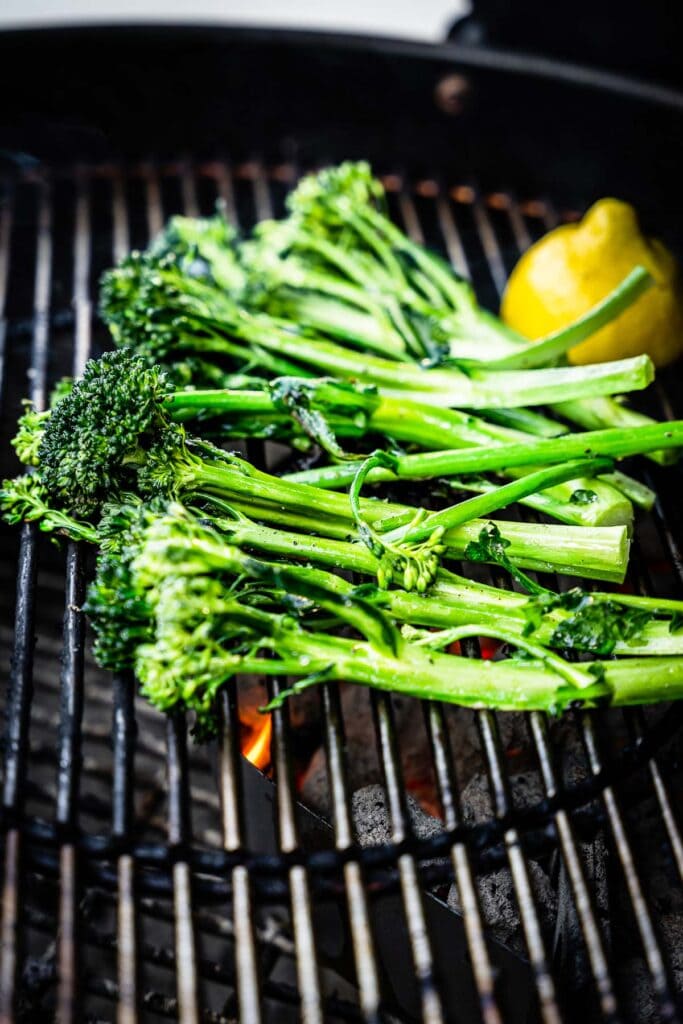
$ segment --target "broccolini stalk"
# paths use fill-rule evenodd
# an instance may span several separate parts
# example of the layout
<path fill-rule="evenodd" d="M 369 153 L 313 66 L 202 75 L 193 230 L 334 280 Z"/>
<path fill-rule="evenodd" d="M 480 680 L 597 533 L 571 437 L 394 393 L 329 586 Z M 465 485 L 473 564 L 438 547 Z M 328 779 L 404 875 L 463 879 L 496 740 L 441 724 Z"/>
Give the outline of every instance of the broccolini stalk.
<path fill-rule="evenodd" d="M 392 580 L 392 574 L 399 566 L 404 570 L 405 589 L 424 591 L 434 578 L 439 563 L 438 557 L 445 549 L 442 540 L 446 531 L 502 508 L 528 495 L 573 478 L 577 472 L 597 473 L 612 466 L 609 459 L 577 460 L 533 472 L 517 480 L 429 515 L 417 515 L 411 523 L 381 534 L 365 521 L 360 510 L 360 487 L 374 467 L 386 468 L 395 473 L 398 469 L 396 457 L 389 457 L 383 452 L 378 452 L 368 458 L 356 472 L 349 493 L 352 510 L 360 538 L 380 561 L 378 577 L 381 586 L 386 586 Z"/>
<path fill-rule="evenodd" d="M 638 266 L 633 269 L 621 283 L 596 306 L 570 326 L 562 329 L 538 341 L 528 343 L 514 352 L 490 361 L 480 351 L 472 358 L 473 362 L 484 362 L 489 369 L 519 369 L 543 366 L 553 362 L 618 316 L 652 286 L 654 280 L 645 268 Z"/>
<path fill-rule="evenodd" d="M 588 430 L 595 430 L 608 427 L 620 428 L 628 430 L 655 422 L 652 418 L 631 408 L 618 399 L 605 397 L 593 398 L 588 401 L 566 401 L 555 405 L 555 411 L 572 422 Z M 648 453 L 647 457 L 662 465 L 673 465 L 681 455 L 680 449 L 665 449 Z"/>
<path fill-rule="evenodd" d="M 159 517 L 146 529 L 140 549 L 130 566 L 135 589 L 145 597 L 152 616 L 154 642 L 138 645 L 135 654 L 136 669 L 147 698 L 164 710 L 180 705 L 197 714 L 199 735 L 208 736 L 215 728 L 215 702 L 220 686 L 239 672 L 300 677 L 292 690 L 279 695 L 278 704 L 289 694 L 326 679 L 345 679 L 383 689 L 470 706 L 559 711 L 570 705 L 624 704 L 683 695 L 683 660 L 679 658 L 629 659 L 623 662 L 597 662 L 581 664 L 581 688 L 575 677 L 577 668 L 554 656 L 542 666 L 537 660 L 481 663 L 425 649 L 404 639 L 389 618 L 360 597 L 338 593 L 336 583 L 327 588 L 320 574 L 305 580 L 299 573 L 246 556 L 208 528 L 179 522 L 177 515 Z M 360 633 L 362 639 L 349 639 L 329 634 L 330 615 Z M 318 630 L 319 611 L 326 613 L 326 632 Z"/>
<path fill-rule="evenodd" d="M 379 432 L 400 441 L 415 443 L 427 448 L 499 444 L 506 440 L 528 440 L 526 435 L 454 410 L 437 409 L 423 404 L 380 397 L 375 389 L 326 379 L 278 378 L 259 391 L 177 391 L 167 397 L 171 415 L 178 421 L 214 415 L 221 416 L 221 435 L 228 437 L 277 437 L 296 442 L 299 434 L 311 437 L 336 458 L 346 458 L 335 438 L 361 437 L 365 432 Z M 594 481 L 580 478 L 545 491 L 540 495 L 530 495 L 519 499 L 567 523 L 591 525 L 629 525 L 632 520 L 632 507 L 620 492 L 603 479 Z M 642 501 L 642 486 L 624 476 L 624 486 L 632 484 L 631 491 Z M 526 470 L 512 470 L 506 475 L 525 476 Z M 286 427 L 288 414 L 292 424 L 292 435 L 288 436 Z M 577 495 L 590 495 L 590 500 L 579 501 Z"/>
<path fill-rule="evenodd" d="M 591 526 L 632 525 L 633 509 L 630 499 L 608 481 L 616 474 L 608 473 L 592 479 L 584 477 L 551 487 L 533 494 L 516 498 L 519 503 L 566 524 Z M 493 493 L 501 484 L 482 477 L 469 477 L 442 478 L 441 483 L 447 483 L 452 490 L 480 494 Z M 639 500 L 644 502 L 651 492 L 645 487 L 642 494 L 638 493 Z M 523 476 L 522 471 L 505 475 Z"/>
<path fill-rule="evenodd" d="M 127 346 L 153 360 L 165 360 L 173 351 L 222 354 L 279 374 L 323 373 L 380 387 L 389 394 L 396 393 L 442 407 L 488 408 L 531 405 L 641 389 L 652 381 L 652 364 L 646 356 L 586 367 L 566 367 L 521 371 L 460 370 L 455 367 L 431 369 L 357 352 L 323 339 L 311 337 L 298 325 L 240 307 L 238 302 L 211 282 L 188 275 L 170 253 L 158 259 L 153 252 L 143 256 L 135 254 L 104 278 L 102 290 L 102 311 L 118 344 Z"/>
<path fill-rule="evenodd" d="M 182 427 L 169 420 L 165 403 L 171 387 L 158 368 L 146 369 L 141 360 L 121 350 L 88 363 L 82 379 L 75 383 L 72 392 L 57 404 L 47 422 L 39 450 L 40 476 L 51 504 L 76 518 L 93 516 L 102 505 L 124 491 L 135 491 L 144 497 L 192 497 L 197 494 L 214 495 L 234 503 L 244 503 L 252 514 L 272 522 L 284 513 L 309 523 L 313 519 L 315 532 L 335 536 L 353 534 L 353 521 L 346 497 L 259 473 L 248 463 L 199 440 L 187 439 Z M 534 534 L 509 553 L 514 562 L 521 546 L 525 564 L 609 579 L 623 579 L 629 545 L 624 528 L 591 528 L 582 534 L 580 543 L 575 543 L 571 527 L 557 527 L 554 535 L 535 527 Z M 418 510 L 393 509 L 369 500 L 362 503 L 363 516 L 368 523 L 393 513 L 392 529 L 410 523 Z M 470 537 L 463 528 L 448 533 L 444 539 L 448 552 L 461 553 Z"/>
<path fill-rule="evenodd" d="M 629 554 L 629 534 L 626 526 L 582 527 L 506 522 L 500 524 L 506 540 L 510 562 L 522 568 L 620 582 L 624 580 Z M 243 464 L 243 471 L 236 474 L 229 485 L 227 473 L 221 480 L 221 494 L 213 487 L 203 490 L 202 496 L 223 498 L 238 511 L 267 523 L 338 540 L 352 539 L 356 533 L 347 497 L 300 484 L 293 489 L 287 487 L 287 482 Z M 366 499 L 360 499 L 362 518 L 374 527 L 397 528 L 413 522 L 416 516 L 427 514 L 424 509 Z M 462 558 L 487 524 L 481 520 L 474 520 L 444 534 L 445 558 Z"/>
<path fill-rule="evenodd" d="M 683 443 L 683 420 L 641 426 L 628 431 L 618 428 L 567 435 L 551 439 L 538 439 L 532 442 L 502 444 L 485 450 L 469 449 L 396 456 L 394 470 L 379 466 L 372 469 L 368 480 L 375 482 L 399 478 L 412 479 L 427 479 L 431 477 L 504 470 L 512 467 L 558 463 L 565 459 L 595 458 L 600 457 L 619 459 L 659 449 L 675 448 Z M 346 465 L 334 465 L 290 474 L 285 478 L 290 481 L 313 484 L 325 488 L 349 486 L 355 473 L 355 467 Z"/>
<path fill-rule="evenodd" d="M 361 589 L 366 599 L 380 603 L 397 621 L 443 629 L 476 621 L 484 636 L 487 629 L 498 626 L 521 633 L 531 633 L 543 644 L 553 644 L 557 634 L 556 646 L 605 654 L 609 653 L 655 655 L 683 653 L 683 631 L 672 630 L 675 615 L 683 614 L 683 603 L 633 595 L 608 594 L 575 590 L 559 595 L 544 590 L 538 597 L 531 597 L 468 580 L 440 568 L 427 595 L 420 595 L 396 589 L 380 590 L 364 584 Z M 253 521 L 219 502 L 215 508 L 223 514 L 211 517 L 212 524 L 232 545 L 295 562 L 311 563 L 373 577 L 377 575 L 377 559 L 365 545 L 275 529 Z M 659 616 L 667 616 L 666 621 L 654 621 Z"/>
<path fill-rule="evenodd" d="M 531 441 L 524 432 L 488 422 L 471 414 L 465 414 L 452 409 L 438 409 L 421 403 L 384 397 L 370 418 L 368 426 L 398 441 L 418 444 L 425 449 L 460 447 L 482 447 L 515 441 Z M 623 474 L 608 480 L 603 473 L 597 480 L 578 479 L 521 499 L 525 503 L 567 523 L 591 525 L 610 525 L 629 524 L 632 520 L 631 501 L 649 508 L 654 497 L 649 489 Z M 591 500 L 586 503 L 577 502 L 576 493 L 591 491 Z M 514 477 L 525 475 L 526 468 L 508 470 L 504 475 Z"/>
<path fill-rule="evenodd" d="M 550 360 L 591 334 L 633 302 L 650 283 L 642 267 L 637 269 L 605 300 L 569 328 L 533 344 L 478 307 L 471 286 L 457 276 L 449 265 L 405 236 L 383 213 L 384 195 L 381 184 L 373 178 L 368 165 L 347 163 L 304 179 L 289 201 L 291 224 L 279 228 L 283 242 L 275 250 L 281 257 L 288 249 L 306 256 L 298 262 L 320 261 L 328 275 L 366 274 L 368 280 L 375 260 L 355 268 L 349 252 L 344 252 L 344 262 L 330 263 L 321 252 L 321 239 L 330 251 L 347 249 L 354 244 L 363 255 L 374 235 L 387 241 L 399 257 L 410 264 L 403 274 L 410 282 L 410 267 L 419 268 L 421 280 L 431 280 L 428 296 L 433 306 L 426 330 L 431 340 L 430 353 L 439 347 L 455 358 L 468 358 L 490 364 L 502 359 L 502 366 L 540 365 L 540 359 Z M 556 411 L 588 429 L 643 423 L 640 413 L 621 407 L 609 398 L 583 397 Z M 383 293 L 410 306 L 415 291 L 391 289 L 391 277 Z M 677 460 L 678 452 L 650 452 L 648 458 L 667 464 Z M 411 315 L 426 317 L 426 309 L 412 302 Z M 362 236 L 357 233 L 359 218 L 367 223 Z M 304 286 L 302 271 L 294 285 Z M 275 259 L 271 253 L 271 281 Z M 291 311 L 305 316 L 305 308 Z M 273 291 L 277 302 L 277 280 Z"/>
<path fill-rule="evenodd" d="M 548 487 L 574 477 L 578 471 L 590 475 L 611 467 L 611 460 L 604 458 L 569 460 L 558 466 L 552 466 L 530 473 L 495 490 L 463 501 L 446 509 L 431 513 L 414 526 L 398 528 L 393 535 L 383 534 L 384 543 L 395 541 L 401 536 L 403 543 L 418 543 L 432 536 L 435 530 L 444 531 L 452 529 L 476 518 L 482 518 L 497 510 L 504 508 L 531 493 L 544 490 Z"/>
<path fill-rule="evenodd" d="M 243 247 L 244 261 L 255 283 L 253 287 L 268 310 L 329 333 L 354 338 L 353 305 L 361 304 L 353 293 L 369 291 L 380 296 L 388 314 L 402 309 L 404 320 L 398 326 L 410 351 L 412 339 L 421 341 L 424 356 L 491 363 L 503 369 L 547 365 L 604 325 L 635 301 L 652 282 L 644 268 L 636 268 L 614 292 L 569 328 L 531 346 L 478 306 L 472 288 L 438 257 L 413 241 L 385 216 L 384 190 L 365 163 L 346 163 L 304 178 L 288 199 L 290 217 L 283 222 L 264 222 L 255 232 L 256 240 Z M 336 290 L 342 282 L 352 294 L 343 296 Z M 346 313 L 352 314 L 345 329 Z M 327 295 L 321 304 L 319 294 Z"/>

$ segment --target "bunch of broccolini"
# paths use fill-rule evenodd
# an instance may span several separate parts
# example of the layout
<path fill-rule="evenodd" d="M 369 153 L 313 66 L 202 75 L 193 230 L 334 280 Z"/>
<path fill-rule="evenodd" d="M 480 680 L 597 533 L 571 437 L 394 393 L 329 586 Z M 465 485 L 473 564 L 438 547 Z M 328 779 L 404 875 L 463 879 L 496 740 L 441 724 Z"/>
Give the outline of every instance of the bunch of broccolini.
<path fill-rule="evenodd" d="M 14 444 L 28 472 L 1 485 L 0 506 L 7 521 L 34 520 L 43 529 L 99 546 L 97 569 L 86 606 L 95 628 L 97 658 L 108 668 L 133 667 L 148 698 L 164 710 L 177 705 L 195 713 L 198 736 L 213 734 L 217 691 L 226 679 L 243 672 L 297 677 L 293 687 L 279 698 L 325 679 L 341 679 L 477 707 L 562 709 L 570 705 L 627 704 L 679 697 L 683 685 L 683 602 L 574 589 L 555 593 L 528 575 L 530 569 L 620 583 L 626 574 L 634 506 L 652 507 L 654 492 L 616 467 L 621 458 L 642 455 L 668 464 L 683 444 L 683 422 L 658 423 L 624 405 L 620 395 L 646 387 L 654 375 L 648 357 L 577 368 L 566 365 L 565 352 L 628 308 L 652 282 L 640 267 L 570 328 L 530 345 L 478 305 L 472 288 L 436 255 L 408 238 L 387 218 L 382 187 L 364 164 L 346 164 L 304 179 L 291 195 L 285 220 L 260 224 L 249 240 L 239 240 L 220 213 L 209 219 L 174 218 L 145 253 L 133 253 L 102 280 L 101 309 L 118 349 L 87 365 L 81 380 L 62 386 L 47 412 L 26 408 Z M 269 475 L 225 447 L 242 438 L 273 440 L 322 453 L 323 464 L 284 476 Z M 479 663 L 443 651 L 468 636 L 493 636 L 517 653 L 503 661 Z M 387 500 L 377 488 L 405 480 L 438 481 L 419 506 Z M 467 578 L 467 564 L 492 563 L 510 575 L 518 589 L 501 589 Z M 559 521 L 555 524 L 493 520 L 490 516 L 518 502 Z M 568 649 L 595 660 L 567 661 Z"/>

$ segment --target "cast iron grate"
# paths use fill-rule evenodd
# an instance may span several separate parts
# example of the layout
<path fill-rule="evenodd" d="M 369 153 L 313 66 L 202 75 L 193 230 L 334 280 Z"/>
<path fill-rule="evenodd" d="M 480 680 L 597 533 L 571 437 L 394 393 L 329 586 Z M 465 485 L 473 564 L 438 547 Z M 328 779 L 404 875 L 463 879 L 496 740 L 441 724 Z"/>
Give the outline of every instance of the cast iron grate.
<path fill-rule="evenodd" d="M 430 703 L 422 708 L 445 831 L 430 841 L 413 837 L 391 697 L 372 695 L 376 743 L 384 777 L 390 826 L 387 845 L 360 850 L 355 841 L 345 760 L 344 723 L 339 690 L 330 683 L 321 688 L 322 738 L 326 744 L 333 831 L 297 805 L 289 709 L 274 714 L 272 769 L 275 787 L 240 757 L 239 686 L 224 693 L 220 750 L 188 748 L 183 718 L 163 719 L 136 697 L 129 678 L 109 679 L 91 663 L 80 611 L 89 555 L 71 543 L 59 553 L 30 526 L 3 535 L 2 655 L 12 656 L 6 698 L 2 811 L 3 893 L 0 941 L 0 1020 L 132 1021 L 395 1020 L 571 1021 L 581 1012 L 587 1020 L 679 1020 L 676 950 L 659 927 L 636 821 L 643 807 L 654 806 L 652 844 L 665 850 L 672 887 L 683 881 L 683 843 L 676 818 L 681 799 L 679 710 L 576 716 L 565 725 L 585 757 L 583 778 L 566 788 L 559 759 L 567 740 L 539 713 L 523 721 L 543 799 L 530 808 L 515 806 L 514 755 L 501 740 L 502 715 L 477 713 L 479 767 L 489 775 L 491 815 L 479 825 L 464 822 L 447 718 L 451 711 Z M 295 168 L 216 163 L 31 169 L 4 183 L 0 219 L 0 372 L 3 453 L 24 394 L 43 407 L 50 385 L 108 344 L 94 311 L 98 274 L 132 246 L 144 246 L 172 212 L 210 212 L 218 197 L 241 226 L 281 211 Z M 386 180 L 394 214 L 414 237 L 443 249 L 457 269 L 473 278 L 484 301 L 494 305 L 515 255 L 559 217 L 547 200 L 521 203 L 505 192 L 482 196 L 470 185 L 448 188 L 434 180 L 405 182 L 392 174 Z M 656 585 L 681 593 L 680 525 L 671 473 L 653 517 L 644 525 L 634 559 L 633 586 L 645 591 Z M 586 959 L 586 978 L 578 993 L 554 938 L 543 931 L 529 857 L 555 857 L 578 929 L 569 955 Z M 486 935 L 476 881 L 503 865 L 509 867 L 528 961 L 507 951 Z M 608 835 L 618 896 L 628 904 L 629 942 L 609 935 L 585 860 L 586 842 L 599 831 Z M 649 980 L 651 1016 L 639 1018 L 624 995 L 618 953 L 636 947 Z M 458 887 L 461 919 L 430 893 L 452 877 Z M 660 383 L 656 397 L 660 415 L 672 416 L 673 399 Z"/>

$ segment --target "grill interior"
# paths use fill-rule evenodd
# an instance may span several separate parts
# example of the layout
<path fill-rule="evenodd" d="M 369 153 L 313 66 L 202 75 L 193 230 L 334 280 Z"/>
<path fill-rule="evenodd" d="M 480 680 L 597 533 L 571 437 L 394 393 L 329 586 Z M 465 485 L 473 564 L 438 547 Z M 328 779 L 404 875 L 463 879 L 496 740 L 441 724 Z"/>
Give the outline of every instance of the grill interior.
<path fill-rule="evenodd" d="M 385 787 L 388 825 L 384 844 L 362 848 L 355 842 L 341 694 L 336 684 L 320 686 L 315 730 L 326 748 L 331 825 L 301 806 L 297 794 L 298 735 L 289 719 L 296 704 L 274 714 L 270 779 L 240 757 L 240 684 L 224 691 L 222 743 L 199 749 L 188 740 L 182 717 L 163 718 L 136 696 L 130 678 L 110 678 L 92 663 L 81 606 L 91 554 L 70 543 L 58 549 L 29 525 L 2 535 L 2 662 L 9 681 L 4 708 L 0 1020 L 120 1021 L 390 1021 L 573 1021 L 676 1021 L 682 984 L 683 842 L 677 818 L 682 796 L 680 709 L 571 714 L 556 723 L 537 712 L 526 716 L 465 712 L 416 701 L 410 711 L 428 735 L 435 802 L 445 829 L 428 839 L 413 834 L 394 703 L 389 695 L 372 695 L 374 740 Z M 143 247 L 173 212 L 210 213 L 219 198 L 242 229 L 283 210 L 284 196 L 299 172 L 292 164 L 184 162 L 30 168 L 4 182 L 0 209 L 1 449 L 9 472 L 8 443 L 25 394 L 42 407 L 53 383 L 108 345 L 95 315 L 98 275 L 131 247 Z M 547 198 L 519 200 L 507 191 L 481 193 L 477 186 L 390 174 L 385 177 L 393 214 L 412 236 L 444 252 L 459 271 L 471 277 L 484 304 L 494 307 L 511 266 L 530 241 L 576 211 L 556 210 Z M 651 517 L 642 517 L 629 582 L 636 591 L 681 596 L 679 470 L 642 470 L 661 497 Z M 477 886 L 509 868 L 509 897 L 518 925 L 518 948 L 507 949 L 487 924 Z M 461 802 L 465 784 L 475 776 L 488 779 L 488 807 L 476 822 Z M 650 400 L 661 418 L 675 416 L 678 381 L 663 373 Z M 538 864 L 551 881 L 558 907 L 550 923 L 536 884 Z M 534 800 L 524 799 L 519 773 L 534 779 Z M 451 880 L 457 885 L 459 913 L 445 906 Z M 464 737 L 471 745 L 467 780 L 461 775 Z M 270 453 L 252 448 L 249 455 L 267 463 Z"/>

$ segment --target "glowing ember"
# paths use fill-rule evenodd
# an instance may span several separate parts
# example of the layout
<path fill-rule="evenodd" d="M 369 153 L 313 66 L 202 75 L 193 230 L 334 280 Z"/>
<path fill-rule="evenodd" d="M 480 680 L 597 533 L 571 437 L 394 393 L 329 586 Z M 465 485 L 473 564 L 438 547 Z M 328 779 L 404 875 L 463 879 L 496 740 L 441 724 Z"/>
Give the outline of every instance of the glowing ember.
<path fill-rule="evenodd" d="M 242 721 L 242 752 L 247 759 L 258 768 L 263 770 L 269 765 L 271 760 L 270 747 L 272 728 L 271 716 L 257 713 L 249 716 L 249 722 Z"/>

